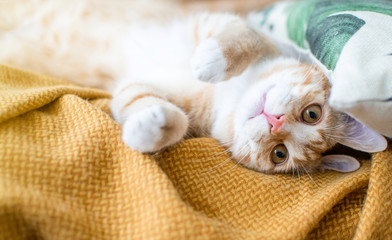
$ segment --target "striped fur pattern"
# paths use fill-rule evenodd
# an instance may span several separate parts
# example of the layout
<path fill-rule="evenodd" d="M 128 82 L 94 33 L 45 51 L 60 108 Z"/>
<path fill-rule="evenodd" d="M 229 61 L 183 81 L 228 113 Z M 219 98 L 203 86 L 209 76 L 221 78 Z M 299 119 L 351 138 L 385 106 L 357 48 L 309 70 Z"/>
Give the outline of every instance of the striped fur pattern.
<path fill-rule="evenodd" d="M 216 138 L 232 152 L 234 159 L 245 166 L 265 173 L 311 171 L 319 169 L 333 169 L 341 171 L 351 171 L 358 168 L 358 161 L 347 156 L 324 158 L 320 155 L 350 134 L 350 120 L 346 115 L 335 112 L 328 106 L 329 84 L 322 72 L 314 65 L 300 63 L 296 60 L 283 57 L 272 43 L 250 28 L 244 20 L 238 16 L 226 13 L 202 13 L 185 16 L 168 3 L 154 2 L 154 6 L 145 5 L 145 1 L 64 1 L 18 0 L 1 7 L 5 19 L 0 25 L 0 62 L 15 65 L 38 72 L 64 78 L 82 85 L 103 88 L 113 93 L 111 108 L 113 117 L 123 128 L 123 140 L 129 147 L 142 152 L 151 153 L 172 145 L 187 136 L 197 137 L 204 136 Z M 304 124 L 301 118 L 301 111 L 314 103 L 322 108 L 322 119 L 315 125 Z M 270 160 L 273 148 L 283 143 L 288 151 L 288 159 L 279 165 Z M 345 167 L 330 163 L 338 161 L 345 163 Z M 377 137 L 380 149 L 386 144 Z M 274 116 L 277 120 L 271 120 L 268 116 Z M 358 142 L 353 146 L 359 146 L 363 142 Z"/>

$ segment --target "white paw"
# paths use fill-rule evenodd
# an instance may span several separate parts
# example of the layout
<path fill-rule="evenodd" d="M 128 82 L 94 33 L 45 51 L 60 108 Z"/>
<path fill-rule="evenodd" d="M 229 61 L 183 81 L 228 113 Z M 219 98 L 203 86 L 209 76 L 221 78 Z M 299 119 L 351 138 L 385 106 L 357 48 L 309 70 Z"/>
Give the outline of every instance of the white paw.
<path fill-rule="evenodd" d="M 131 148 L 141 152 L 149 152 L 156 151 L 156 144 L 163 138 L 162 134 L 163 132 L 161 128 L 165 126 L 166 122 L 166 118 L 164 110 L 160 105 L 155 105 L 141 110 L 129 117 L 125 122 L 123 126 L 123 132 L 122 137 L 124 142 Z"/>
<path fill-rule="evenodd" d="M 185 132 L 188 124 L 184 125 L 183 121 L 187 122 L 186 116 L 181 112 L 159 105 L 152 105 L 136 112 L 128 117 L 123 126 L 122 135 L 123 141 L 130 147 L 135 150 L 142 152 L 155 152 L 160 150 L 165 147 L 173 144 L 180 140 Z"/>
<path fill-rule="evenodd" d="M 222 52 L 217 41 L 211 38 L 210 38 L 200 43 L 196 49 L 194 54 L 191 60 L 191 66 L 192 72 L 194 77 L 202 81 L 214 83 L 224 80 L 225 76 L 226 76 L 225 71 L 227 64 Z"/>

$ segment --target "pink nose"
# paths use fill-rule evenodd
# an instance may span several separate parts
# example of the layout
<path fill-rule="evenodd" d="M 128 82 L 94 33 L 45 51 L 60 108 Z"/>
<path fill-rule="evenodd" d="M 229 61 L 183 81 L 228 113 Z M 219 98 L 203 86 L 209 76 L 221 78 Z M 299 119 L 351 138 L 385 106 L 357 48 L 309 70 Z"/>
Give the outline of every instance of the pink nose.
<path fill-rule="evenodd" d="M 285 120 L 285 119 L 284 115 L 278 116 L 271 115 L 265 112 L 262 113 L 266 116 L 268 122 L 271 126 L 271 132 L 273 133 L 277 132 L 280 127 L 281 127 Z"/>

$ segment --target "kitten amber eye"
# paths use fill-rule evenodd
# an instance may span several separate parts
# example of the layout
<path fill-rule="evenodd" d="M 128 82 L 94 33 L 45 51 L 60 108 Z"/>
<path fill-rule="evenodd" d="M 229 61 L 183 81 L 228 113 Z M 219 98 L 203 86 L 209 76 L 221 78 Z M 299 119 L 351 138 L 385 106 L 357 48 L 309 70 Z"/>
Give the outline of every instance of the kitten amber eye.
<path fill-rule="evenodd" d="M 276 146 L 275 146 L 271 153 L 271 159 L 274 164 L 277 165 L 283 164 L 288 158 L 288 151 L 284 144 L 280 144 Z"/>
<path fill-rule="evenodd" d="M 301 115 L 302 119 L 302 121 L 308 124 L 315 124 L 319 122 L 322 116 L 322 109 L 320 105 L 310 105 L 303 110 Z"/>

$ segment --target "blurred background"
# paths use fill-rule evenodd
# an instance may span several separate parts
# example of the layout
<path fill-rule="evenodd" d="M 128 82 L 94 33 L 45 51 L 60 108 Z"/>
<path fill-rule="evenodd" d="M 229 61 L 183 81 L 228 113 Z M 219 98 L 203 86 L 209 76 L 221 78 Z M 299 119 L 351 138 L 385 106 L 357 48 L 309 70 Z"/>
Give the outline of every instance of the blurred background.
<path fill-rule="evenodd" d="M 185 9 L 196 10 L 202 10 L 223 11 L 227 11 L 234 12 L 240 14 L 244 14 L 251 11 L 258 10 L 278 0 L 172 0 L 181 3 Z"/>

